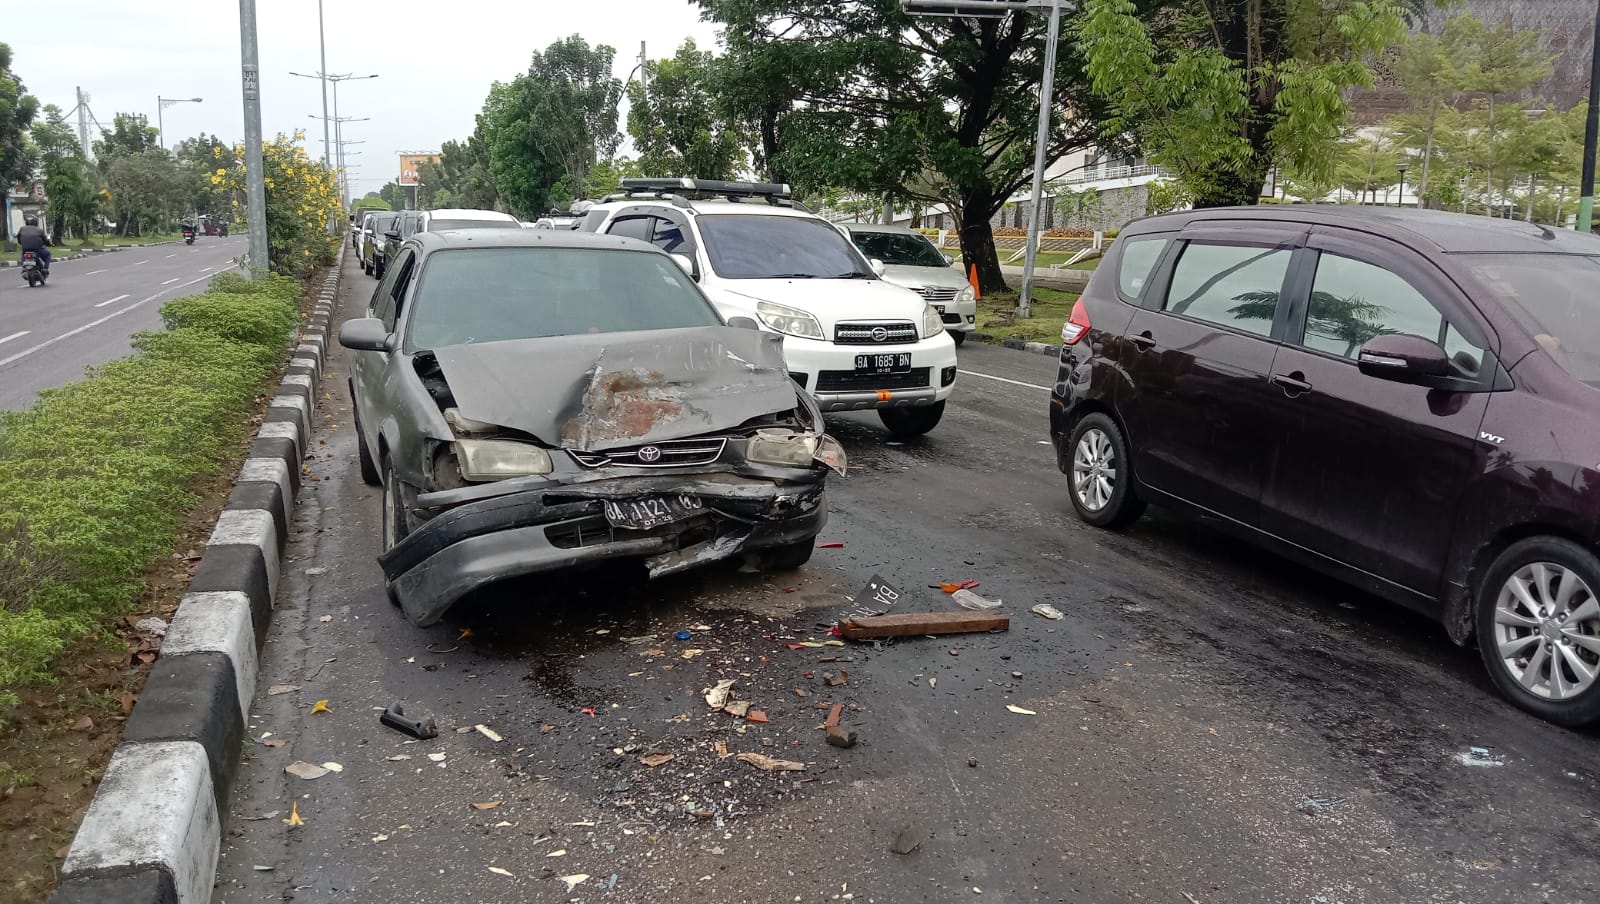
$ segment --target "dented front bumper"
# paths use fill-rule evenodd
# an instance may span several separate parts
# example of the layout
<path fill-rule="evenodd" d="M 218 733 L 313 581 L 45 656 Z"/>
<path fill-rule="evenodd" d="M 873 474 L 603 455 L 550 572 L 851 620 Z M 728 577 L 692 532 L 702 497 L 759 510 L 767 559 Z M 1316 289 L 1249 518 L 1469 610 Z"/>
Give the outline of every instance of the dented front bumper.
<path fill-rule="evenodd" d="M 488 487 L 423 495 L 417 499 L 422 514 L 437 513 L 379 558 L 390 594 L 413 623 L 423 627 L 437 622 L 448 609 L 473 590 L 506 579 L 625 558 L 644 560 L 653 578 L 741 554 L 810 541 L 826 524 L 824 476 L 818 471 L 794 472 L 800 479 L 746 476 L 727 472 L 629 477 L 580 483 L 535 485 L 484 497 Z M 692 516 L 648 530 L 613 528 L 604 511 L 604 502 L 684 495 L 696 497 L 704 507 Z"/>

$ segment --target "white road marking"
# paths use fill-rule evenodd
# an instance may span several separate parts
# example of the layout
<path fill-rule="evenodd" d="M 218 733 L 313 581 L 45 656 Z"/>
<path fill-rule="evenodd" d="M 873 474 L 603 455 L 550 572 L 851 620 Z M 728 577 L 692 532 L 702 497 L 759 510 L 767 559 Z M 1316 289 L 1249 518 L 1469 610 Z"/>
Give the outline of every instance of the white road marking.
<path fill-rule="evenodd" d="M 91 271 L 83 275 L 91 275 L 96 275 L 101 273 L 108 272 L 106 269 L 101 269 L 99 270 Z"/>
<path fill-rule="evenodd" d="M 169 259 L 177 255 L 175 251 L 174 253 L 168 254 L 165 257 Z"/>
<path fill-rule="evenodd" d="M 21 331 L 2 338 L 0 338 L 0 344 L 2 344 L 22 337 L 27 335 L 32 331 Z"/>
<path fill-rule="evenodd" d="M 1052 391 L 1050 387 L 982 373 L 961 369 L 959 372 L 963 374 L 1034 389 L 1048 392 Z"/>
<path fill-rule="evenodd" d="M 212 267 L 207 267 L 197 271 L 201 273 L 206 273 L 213 269 Z"/>
<path fill-rule="evenodd" d="M 181 277 L 175 277 L 161 283 L 161 285 L 168 285 L 178 281 Z"/>
<path fill-rule="evenodd" d="M 131 296 L 128 294 L 123 294 L 103 302 L 93 305 L 97 308 L 106 306 L 123 300 Z"/>
<path fill-rule="evenodd" d="M 134 310 L 175 290 L 165 289 L 159 292 L 88 323 L 0 360 L 0 369 L 4 367 L 109 321 L 121 315 Z M 180 289 L 210 278 L 202 276 L 175 287 Z"/>
<path fill-rule="evenodd" d="M 140 261 L 135 263 L 136 266 L 146 264 L 150 261 L 148 259 L 146 260 Z"/>

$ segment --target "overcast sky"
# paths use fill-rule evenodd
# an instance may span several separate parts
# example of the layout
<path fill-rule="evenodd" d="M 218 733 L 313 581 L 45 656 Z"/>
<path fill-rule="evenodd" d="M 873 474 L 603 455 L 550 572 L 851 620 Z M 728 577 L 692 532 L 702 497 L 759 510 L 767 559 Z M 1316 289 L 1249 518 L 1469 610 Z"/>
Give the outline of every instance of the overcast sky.
<path fill-rule="evenodd" d="M 398 177 L 398 152 L 437 150 L 444 140 L 466 138 L 492 82 L 508 80 L 527 68 L 530 53 L 572 33 L 617 48 L 616 75 L 626 78 L 644 40 L 653 59 L 669 55 L 690 36 L 703 47 L 714 46 L 715 30 L 687 0 L 324 0 L 328 73 L 379 74 L 378 80 L 345 82 L 338 96 L 340 117 L 370 117 L 370 121 L 344 123 L 344 139 L 367 142 L 346 147 L 353 189 L 358 196 Z M 237 3 L 80 0 L 54 13 L 51 25 L 11 35 L 15 70 L 32 94 L 69 112 L 75 105 L 75 86 L 91 95 L 89 108 L 107 128 L 117 112 L 143 113 L 157 123 L 157 97 L 202 97 L 203 104 L 179 104 L 164 111 L 167 144 L 205 132 L 230 140 L 243 138 Z M 320 158 L 322 149 L 320 81 L 289 76 L 289 72 L 318 72 L 317 0 L 257 0 L 264 134 L 305 129 L 307 151 Z"/>

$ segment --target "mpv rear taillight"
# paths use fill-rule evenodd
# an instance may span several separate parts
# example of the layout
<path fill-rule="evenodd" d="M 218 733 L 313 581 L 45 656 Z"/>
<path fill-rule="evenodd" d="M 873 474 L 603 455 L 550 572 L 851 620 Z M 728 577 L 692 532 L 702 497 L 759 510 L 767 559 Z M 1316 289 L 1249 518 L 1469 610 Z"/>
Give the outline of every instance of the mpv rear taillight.
<path fill-rule="evenodd" d="M 1074 345 L 1082 339 L 1090 330 L 1091 324 L 1084 298 L 1080 296 L 1077 300 L 1071 312 L 1069 319 L 1063 326 L 1061 335 L 1063 345 L 1068 346 Z"/>

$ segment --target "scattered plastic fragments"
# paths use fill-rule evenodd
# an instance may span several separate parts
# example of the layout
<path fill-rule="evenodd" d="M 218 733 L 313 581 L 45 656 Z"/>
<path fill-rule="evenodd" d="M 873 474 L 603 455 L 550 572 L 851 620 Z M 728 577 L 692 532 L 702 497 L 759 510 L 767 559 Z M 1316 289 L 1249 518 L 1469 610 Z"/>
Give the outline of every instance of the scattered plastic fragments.
<path fill-rule="evenodd" d="M 929 585 L 933 588 L 939 589 L 948 594 L 953 594 L 961 590 L 967 590 L 974 589 L 980 586 L 980 582 L 973 580 L 967 580 L 959 582 L 941 582 L 935 585 Z"/>
<path fill-rule="evenodd" d="M 806 767 L 804 763 L 793 761 L 777 759 L 753 752 L 747 752 L 736 755 L 738 760 L 768 772 L 779 771 L 805 771 Z"/>
<path fill-rule="evenodd" d="M 998 599 L 991 600 L 974 593 L 968 589 L 957 589 L 952 594 L 953 601 L 964 608 L 979 611 L 999 608 L 1003 603 Z"/>
<path fill-rule="evenodd" d="M 827 549 L 844 548 L 845 544 L 842 542 L 826 542 L 817 544 L 817 549 Z"/>
<path fill-rule="evenodd" d="M 328 774 L 330 770 L 315 764 L 297 761 L 288 765 L 284 769 L 285 773 L 292 775 L 303 780 L 315 780 Z"/>
<path fill-rule="evenodd" d="M 703 691 L 707 705 L 713 709 L 722 709 L 727 705 L 735 679 L 724 679 L 717 682 L 716 687 L 706 688 Z"/>
<path fill-rule="evenodd" d="M 556 877 L 567 885 L 566 891 L 570 892 L 591 878 L 589 874 L 575 874 L 571 875 Z"/>
<path fill-rule="evenodd" d="M 1007 704 L 1006 708 L 1010 713 L 1025 715 L 1037 715 L 1038 712 L 1011 704 Z"/>
<path fill-rule="evenodd" d="M 1504 758 L 1487 748 L 1473 746 L 1466 751 L 1455 754 L 1455 760 L 1461 765 L 1473 767 L 1499 767 L 1505 765 Z"/>
<path fill-rule="evenodd" d="M 687 641 L 692 639 L 693 635 L 691 631 L 685 630 L 680 630 L 674 634 L 674 638 L 679 641 Z"/>
<path fill-rule="evenodd" d="M 1345 802 L 1346 798 L 1315 798 L 1306 795 L 1302 800 L 1299 808 L 1301 812 L 1307 815 L 1315 815 L 1319 812 L 1329 810 Z"/>
<path fill-rule="evenodd" d="M 1050 620 L 1060 620 L 1064 617 L 1060 610 L 1049 604 L 1039 604 L 1029 609 L 1033 613 Z"/>

